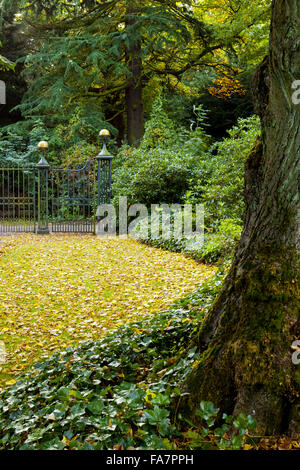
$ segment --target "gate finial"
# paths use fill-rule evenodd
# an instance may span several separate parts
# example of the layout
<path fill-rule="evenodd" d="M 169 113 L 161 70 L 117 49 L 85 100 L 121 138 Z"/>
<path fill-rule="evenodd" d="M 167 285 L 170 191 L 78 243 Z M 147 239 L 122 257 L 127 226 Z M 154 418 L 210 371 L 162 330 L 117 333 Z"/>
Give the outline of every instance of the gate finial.
<path fill-rule="evenodd" d="M 106 146 L 106 142 L 110 139 L 111 135 L 109 130 L 105 129 L 102 129 L 99 134 L 99 139 L 103 142 L 103 146 L 102 150 L 96 157 L 98 164 L 98 207 L 101 204 L 110 203 L 112 196 L 111 192 L 112 180 L 112 161 L 114 157 L 108 150 Z"/>
<path fill-rule="evenodd" d="M 38 147 L 38 150 L 43 151 L 47 151 L 49 146 L 47 141 L 40 141 L 37 147 Z"/>
<path fill-rule="evenodd" d="M 50 168 L 50 166 L 47 161 L 45 157 L 43 156 L 37 165 L 37 168 L 40 169 L 45 169 Z M 49 147 L 48 142 L 46 141 L 41 141 L 40 143 L 39 141 L 38 147 L 37 145 L 39 151 L 42 152 L 47 152 Z"/>
<path fill-rule="evenodd" d="M 46 157 L 42 157 L 36 166 L 39 169 L 46 168 L 50 168 L 50 165 L 49 164 L 45 158 Z"/>
<path fill-rule="evenodd" d="M 99 138 L 103 143 L 102 151 L 101 151 L 97 157 L 99 159 L 103 158 L 107 158 L 109 159 L 114 157 L 109 153 L 106 144 L 109 140 L 111 136 L 110 131 L 106 129 L 102 129 L 99 134 Z"/>

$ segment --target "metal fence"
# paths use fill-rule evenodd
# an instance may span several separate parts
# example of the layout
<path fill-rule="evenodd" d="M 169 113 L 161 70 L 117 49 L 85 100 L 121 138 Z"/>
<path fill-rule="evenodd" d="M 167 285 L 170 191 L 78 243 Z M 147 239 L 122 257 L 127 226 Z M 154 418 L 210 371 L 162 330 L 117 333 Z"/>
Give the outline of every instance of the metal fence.
<path fill-rule="evenodd" d="M 35 168 L 0 168 L 0 233 L 21 233 L 32 232 L 41 234 L 52 232 L 75 233 L 94 233 L 95 229 L 97 208 L 99 204 L 110 202 L 111 198 L 111 178 L 112 156 L 100 154 L 96 158 L 88 162 L 81 168 L 51 168 L 44 157 Z"/>
<path fill-rule="evenodd" d="M 19 168 L 0 168 L 0 232 L 8 233 L 15 232 L 34 232 L 36 223 L 37 211 L 37 204 L 38 204 L 36 188 L 37 175 L 38 173 L 37 169 Z"/>
<path fill-rule="evenodd" d="M 49 189 L 48 196 L 49 218 L 51 228 L 53 232 L 94 232 L 95 212 L 97 206 L 96 175 L 96 167 L 90 162 L 81 169 L 54 169 L 49 171 Z"/>

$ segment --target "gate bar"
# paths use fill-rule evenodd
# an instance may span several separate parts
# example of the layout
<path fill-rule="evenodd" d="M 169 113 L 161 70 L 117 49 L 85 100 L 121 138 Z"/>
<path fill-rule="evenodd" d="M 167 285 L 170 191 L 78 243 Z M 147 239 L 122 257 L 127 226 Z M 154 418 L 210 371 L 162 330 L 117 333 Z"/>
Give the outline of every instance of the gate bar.
<path fill-rule="evenodd" d="M 48 184 L 49 172 L 50 166 L 44 156 L 43 156 L 37 165 L 38 173 L 38 219 L 37 234 L 49 234 L 48 205 Z M 48 143 L 45 141 L 41 141 L 38 145 L 38 150 L 45 152 L 48 150 Z"/>

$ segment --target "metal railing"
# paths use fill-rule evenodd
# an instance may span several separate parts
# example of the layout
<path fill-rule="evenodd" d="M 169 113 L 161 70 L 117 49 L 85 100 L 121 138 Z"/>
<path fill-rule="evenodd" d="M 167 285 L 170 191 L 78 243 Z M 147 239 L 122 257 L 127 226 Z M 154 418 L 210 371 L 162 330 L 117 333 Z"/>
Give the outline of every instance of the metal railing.
<path fill-rule="evenodd" d="M 37 173 L 36 168 L 0 168 L 0 232 L 34 232 L 35 228 L 37 207 L 36 189 Z"/>
<path fill-rule="evenodd" d="M 46 159 L 42 158 L 36 167 L 28 168 L 0 168 L 0 233 L 15 233 L 34 232 L 40 234 L 45 234 L 51 232 L 94 233 L 95 229 L 97 208 L 99 204 L 111 202 L 111 194 L 112 156 L 108 153 L 104 142 L 102 151 L 96 158 L 88 162 L 82 168 L 51 168 Z M 42 141 L 40 146 L 43 150 L 47 149 L 47 142 Z"/>

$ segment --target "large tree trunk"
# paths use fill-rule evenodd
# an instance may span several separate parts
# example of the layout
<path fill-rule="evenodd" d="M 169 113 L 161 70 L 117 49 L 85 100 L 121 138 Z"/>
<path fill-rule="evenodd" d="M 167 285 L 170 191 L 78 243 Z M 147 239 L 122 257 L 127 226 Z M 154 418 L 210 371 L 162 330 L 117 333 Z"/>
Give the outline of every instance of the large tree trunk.
<path fill-rule="evenodd" d="M 256 107 L 262 122 L 262 142 L 258 142 L 246 164 L 245 185 L 246 209 L 243 232 L 235 259 L 220 295 L 199 332 L 197 339 L 202 354 L 199 366 L 189 376 L 181 391 L 190 393 L 182 398 L 177 408 L 196 421 L 195 412 L 201 400 L 211 400 L 224 411 L 236 414 L 242 412 L 256 416 L 259 426 L 259 432 L 266 434 L 289 432 L 294 435 L 300 435 L 300 367 L 292 364 L 292 342 L 300 337 L 299 266 L 299 191 L 300 107 L 292 104 L 292 82 L 300 77 L 300 0 L 273 0 L 269 56 L 257 71 L 254 83 Z"/>
<path fill-rule="evenodd" d="M 142 81 L 141 83 L 143 70 L 141 55 L 141 43 L 138 39 L 136 40 L 130 39 L 130 44 L 127 48 L 126 52 L 127 60 L 127 64 L 129 72 L 129 84 L 126 90 L 126 103 L 127 125 L 127 129 L 128 143 L 131 145 L 137 145 L 143 136 L 144 132 L 144 124 L 143 103 L 142 96 L 143 92 Z M 140 2 L 133 0 L 128 0 L 126 14 L 129 15 L 126 21 L 127 27 L 135 24 L 136 20 L 132 15 L 137 15 L 140 8 Z M 132 32 L 130 36 L 132 37 Z"/>

